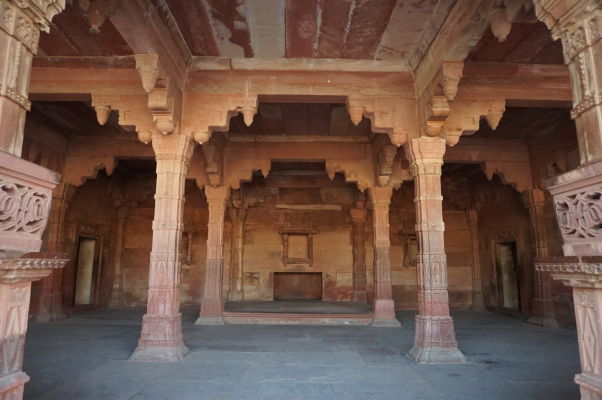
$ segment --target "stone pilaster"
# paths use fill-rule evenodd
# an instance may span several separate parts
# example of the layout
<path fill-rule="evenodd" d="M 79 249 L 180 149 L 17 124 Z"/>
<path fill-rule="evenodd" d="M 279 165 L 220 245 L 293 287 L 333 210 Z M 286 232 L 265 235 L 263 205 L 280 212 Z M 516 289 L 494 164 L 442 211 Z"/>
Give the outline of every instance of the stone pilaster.
<path fill-rule="evenodd" d="M 65 228 L 65 223 L 67 211 L 75 194 L 76 190 L 72 185 L 62 182 L 53 191 L 52 202 L 47 229 L 46 252 L 51 253 L 62 253 L 64 250 Z M 43 322 L 61 319 L 67 317 L 63 308 L 64 303 L 62 287 L 63 268 L 52 271 L 51 275 L 41 280 L 41 292 L 39 302 L 38 313 L 35 317 L 36 321 Z"/>
<path fill-rule="evenodd" d="M 573 96 L 573 110 L 570 112 L 576 123 L 581 159 L 581 164 L 602 160 L 602 66 L 600 62 L 602 58 L 602 6 L 599 0 L 582 0 L 578 1 L 560 0 L 534 0 L 536 15 L 551 29 L 553 38 L 562 40 L 565 64 L 569 67 Z"/>
<path fill-rule="evenodd" d="M 201 302 L 201 308 L 200 315 L 195 324 L 206 325 L 216 325 L 223 324 L 223 310 L 224 306 L 222 293 L 223 283 L 223 266 L 224 220 L 226 204 L 230 194 L 230 188 L 226 186 L 217 187 L 205 186 L 205 193 L 209 210 L 209 214 L 207 244 L 207 256 L 203 296 Z"/>
<path fill-rule="evenodd" d="M 122 262 L 124 239 L 124 230 L 130 211 L 128 206 L 122 206 L 117 209 L 117 212 L 115 238 L 115 251 L 113 264 L 115 270 L 113 287 L 111 295 L 110 306 L 116 308 L 123 307 L 123 267 Z"/>
<path fill-rule="evenodd" d="M 354 302 L 358 302 L 367 303 L 366 273 L 365 250 L 365 241 L 366 237 L 365 232 L 366 225 L 367 211 L 365 208 L 354 208 L 349 210 L 350 215 L 353 227 L 352 239 L 353 253 L 353 288 L 352 299 Z"/>
<path fill-rule="evenodd" d="M 418 282 L 418 299 L 419 313 L 416 317 L 415 343 L 408 355 L 418 362 L 425 363 L 453 363 L 464 362 L 465 358 L 459 350 L 455 338 L 454 324 L 449 312 L 449 304 L 447 286 L 447 266 L 444 245 L 444 227 L 442 207 L 441 180 L 441 168 L 445 151 L 445 140 L 437 137 L 424 137 L 409 140 L 405 146 L 405 153 L 410 164 L 415 186 L 416 226 L 419 249 L 417 274 Z"/>
<path fill-rule="evenodd" d="M 401 326 L 395 315 L 395 308 L 392 293 L 390 249 L 389 209 L 392 192 L 392 187 L 384 187 L 374 186 L 369 189 L 372 202 L 374 233 L 374 316 L 374 320 L 373 325 L 377 327 L 399 327 Z"/>
<path fill-rule="evenodd" d="M 37 52 L 40 30 L 48 32 L 50 20 L 65 7 L 65 0 L 36 1 L 32 0 L 1 0 L 0 5 L 0 67 L 0 149 L 17 156 L 21 155 L 26 111 L 30 110 L 30 103 L 28 99 L 29 81 L 33 56 Z"/>
<path fill-rule="evenodd" d="M 482 289 L 481 270 L 479 248 L 478 223 L 478 215 L 477 210 L 471 209 L 466 211 L 466 216 L 470 233 L 472 252 L 471 256 L 472 260 L 472 283 L 473 287 L 472 294 L 472 300 L 471 309 L 476 310 L 484 310 L 484 302 Z"/>
<path fill-rule="evenodd" d="M 597 400 L 602 399 L 602 343 L 599 339 L 602 335 L 602 257 L 566 257 L 539 259 L 537 264 L 536 269 L 543 272 L 551 273 L 553 278 L 562 282 L 566 285 L 572 287 L 581 366 L 581 372 L 575 376 L 574 380 L 580 387 L 582 400 Z"/>
<path fill-rule="evenodd" d="M 548 272 L 535 270 L 534 295 L 531 306 L 531 311 L 533 315 L 527 321 L 539 326 L 554 327 L 558 326 L 554 312 L 554 306 L 552 296 L 552 279 Z M 531 223 L 531 228 L 536 259 L 547 258 L 548 254 L 545 215 L 545 194 L 543 190 L 537 189 L 531 189 L 522 193 L 522 199 L 529 212 Z"/>
<path fill-rule="evenodd" d="M 153 239 L 150 260 L 147 311 L 143 318 L 141 336 L 137 348 L 130 359 L 134 361 L 177 361 L 182 359 L 189 350 L 184 344 L 182 336 L 179 292 L 181 259 L 180 254 L 180 243 L 182 235 L 184 198 L 185 194 L 185 179 L 194 145 L 189 137 L 177 134 L 165 135 L 154 133 L 152 143 L 157 163 L 157 177 L 155 199 L 155 210 L 153 224 Z"/>
<path fill-rule="evenodd" d="M 231 237 L 231 255 L 230 262 L 231 266 L 230 271 L 230 287 L 228 295 L 228 299 L 231 301 L 238 301 L 243 300 L 243 284 L 242 280 L 243 274 L 243 251 L 244 229 L 244 224 L 248 209 L 239 204 L 234 204 L 229 207 L 230 218 L 232 222 Z"/>
<path fill-rule="evenodd" d="M 22 399 L 24 386 L 29 380 L 29 376 L 22 371 L 25 339 L 27 328 L 31 286 L 31 282 L 46 277 L 54 270 L 63 268 L 67 259 L 49 258 L 42 255 L 42 258 L 30 258 L 0 259 L 0 399 L 17 400 Z"/>

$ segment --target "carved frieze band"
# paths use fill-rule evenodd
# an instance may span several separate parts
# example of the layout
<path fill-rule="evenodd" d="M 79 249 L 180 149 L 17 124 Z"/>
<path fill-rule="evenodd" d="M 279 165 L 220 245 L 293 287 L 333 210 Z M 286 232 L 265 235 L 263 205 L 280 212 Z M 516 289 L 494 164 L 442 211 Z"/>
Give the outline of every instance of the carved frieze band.
<path fill-rule="evenodd" d="M 39 233 L 43 232 L 48 220 L 51 200 L 48 194 L 31 187 L 21 185 L 0 179 L 0 231 L 14 232 Z"/>

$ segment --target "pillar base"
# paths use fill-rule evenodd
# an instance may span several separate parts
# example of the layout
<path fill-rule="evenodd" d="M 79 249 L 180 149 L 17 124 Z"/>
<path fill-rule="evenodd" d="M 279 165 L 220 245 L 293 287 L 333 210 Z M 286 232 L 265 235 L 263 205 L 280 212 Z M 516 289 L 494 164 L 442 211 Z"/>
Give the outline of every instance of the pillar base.
<path fill-rule="evenodd" d="M 365 291 L 355 291 L 357 292 L 353 292 L 352 299 L 355 302 L 363 303 L 367 303 L 367 292 Z"/>
<path fill-rule="evenodd" d="M 371 325 L 372 327 L 381 328 L 401 328 L 401 323 L 396 319 L 377 319 L 375 318 L 372 323 Z"/>
<path fill-rule="evenodd" d="M 458 348 L 438 348 L 430 347 L 432 348 L 418 347 L 414 346 L 409 350 L 408 355 L 410 358 L 418 363 L 437 364 L 453 364 L 464 363 L 466 362 L 466 358 Z"/>
<path fill-rule="evenodd" d="M 601 400 L 602 398 L 602 377 L 588 373 L 583 373 L 575 375 L 574 382 L 580 386 L 581 397 L 582 399 Z"/>
<path fill-rule="evenodd" d="M 466 362 L 466 358 L 457 347 L 457 343 L 455 339 L 453 320 L 450 316 L 432 316 L 416 315 L 416 328 L 414 345 L 408 353 L 409 357 L 419 363 L 439 364 L 462 363 Z"/>
<path fill-rule="evenodd" d="M 223 325 L 225 324 L 224 320 L 222 316 L 206 316 L 200 315 L 195 322 L 195 325 L 203 325 L 210 326 Z"/>
<path fill-rule="evenodd" d="M 174 362 L 183 360 L 190 351 L 183 343 L 179 347 L 169 347 L 165 348 L 159 347 L 137 347 L 128 361 L 141 362 Z"/>
<path fill-rule="evenodd" d="M 0 399 L 23 399 L 23 394 L 24 386 L 30 379 L 28 375 L 24 372 L 18 371 L 2 377 L 0 379 Z"/>
<path fill-rule="evenodd" d="M 558 323 L 554 317 L 534 316 L 530 316 L 526 321 L 527 323 L 538 326 L 542 327 L 551 328 L 558 328 L 559 324 Z"/>

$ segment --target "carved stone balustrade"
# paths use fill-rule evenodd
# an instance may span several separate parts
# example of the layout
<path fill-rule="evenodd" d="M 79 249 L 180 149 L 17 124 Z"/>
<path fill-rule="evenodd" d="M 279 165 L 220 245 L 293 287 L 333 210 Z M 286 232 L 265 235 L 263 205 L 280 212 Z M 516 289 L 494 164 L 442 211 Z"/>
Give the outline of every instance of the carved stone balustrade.
<path fill-rule="evenodd" d="M 590 257 L 563 257 L 543 259 L 539 259 L 536 265 L 537 271 L 551 273 L 553 279 L 562 281 L 566 285 L 573 288 L 573 293 L 581 366 L 581 372 L 575 376 L 575 381 L 580 387 L 582 399 L 602 399 L 602 344 L 599 340 L 602 335 L 602 256 L 592 256 Z"/>
<path fill-rule="evenodd" d="M 42 242 L 41 237 L 48 221 L 52 197 L 52 191 L 59 181 L 59 174 L 0 150 L 0 257 L 18 257 L 28 252 L 39 252 Z"/>
<path fill-rule="evenodd" d="M 566 256 L 585 256 L 602 255 L 602 160 L 594 163 L 586 164 L 578 168 L 555 177 L 546 182 L 548 189 L 553 196 L 557 218 L 563 241 L 563 251 Z"/>

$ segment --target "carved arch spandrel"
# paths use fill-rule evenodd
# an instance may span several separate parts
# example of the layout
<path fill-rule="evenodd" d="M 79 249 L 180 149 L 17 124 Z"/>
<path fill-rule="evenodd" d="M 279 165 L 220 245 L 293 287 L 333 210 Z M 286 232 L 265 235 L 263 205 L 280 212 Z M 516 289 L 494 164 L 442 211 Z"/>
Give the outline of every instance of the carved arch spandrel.
<path fill-rule="evenodd" d="M 62 179 L 63 182 L 78 187 L 84 184 L 87 180 L 97 178 L 99 170 L 100 172 L 103 168 L 110 177 L 117 166 L 118 162 L 117 158 L 113 156 L 67 156 L 65 160 L 65 167 Z"/>
<path fill-rule="evenodd" d="M 481 163 L 481 169 L 489 180 L 492 180 L 494 175 L 498 175 L 503 183 L 511 186 L 520 193 L 533 188 L 533 184 L 531 176 L 530 167 L 529 163 L 508 162 L 498 161 L 488 161 Z"/>

